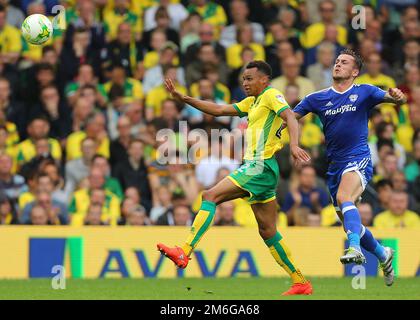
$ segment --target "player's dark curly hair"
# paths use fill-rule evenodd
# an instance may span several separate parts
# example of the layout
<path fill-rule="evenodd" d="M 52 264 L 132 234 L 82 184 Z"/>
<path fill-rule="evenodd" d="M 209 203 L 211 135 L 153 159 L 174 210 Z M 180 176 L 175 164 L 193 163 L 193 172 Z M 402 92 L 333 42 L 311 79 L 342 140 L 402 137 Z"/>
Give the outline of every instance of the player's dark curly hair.
<path fill-rule="evenodd" d="M 271 80 L 272 74 L 272 70 L 269 64 L 261 60 L 255 60 L 250 62 L 249 62 L 246 67 L 246 69 L 258 68 L 257 69 L 257 70 L 268 76 Z"/>
<path fill-rule="evenodd" d="M 340 55 L 343 54 L 349 55 L 353 57 L 355 60 L 356 65 L 358 70 L 360 71 L 362 69 L 363 65 L 363 60 L 361 56 L 356 52 L 348 47 L 340 52 Z"/>

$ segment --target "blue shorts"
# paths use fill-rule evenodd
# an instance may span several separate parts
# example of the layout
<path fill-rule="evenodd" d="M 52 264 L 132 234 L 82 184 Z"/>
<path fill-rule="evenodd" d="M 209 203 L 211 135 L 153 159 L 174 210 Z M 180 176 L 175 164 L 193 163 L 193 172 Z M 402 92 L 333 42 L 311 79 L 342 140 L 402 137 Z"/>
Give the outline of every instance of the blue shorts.
<path fill-rule="evenodd" d="M 357 158 L 351 161 L 340 162 L 332 161 L 328 167 L 327 178 L 327 183 L 334 206 L 336 211 L 340 211 L 337 201 L 336 197 L 341 180 L 342 175 L 347 172 L 355 172 L 359 175 L 363 189 L 364 190 L 366 186 L 371 179 L 373 175 L 373 168 L 372 163 L 370 155 L 369 157 L 363 157 Z"/>

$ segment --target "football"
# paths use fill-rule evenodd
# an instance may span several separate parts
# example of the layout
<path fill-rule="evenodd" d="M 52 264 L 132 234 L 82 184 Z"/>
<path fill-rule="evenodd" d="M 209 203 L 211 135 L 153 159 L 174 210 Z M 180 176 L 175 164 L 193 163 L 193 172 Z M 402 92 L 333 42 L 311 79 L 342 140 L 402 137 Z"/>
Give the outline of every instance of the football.
<path fill-rule="evenodd" d="M 41 14 L 34 14 L 27 17 L 22 24 L 22 29 L 21 27 L 23 37 L 31 44 L 40 45 L 44 43 L 49 40 L 53 33 L 53 27 L 51 21 L 45 16 Z"/>

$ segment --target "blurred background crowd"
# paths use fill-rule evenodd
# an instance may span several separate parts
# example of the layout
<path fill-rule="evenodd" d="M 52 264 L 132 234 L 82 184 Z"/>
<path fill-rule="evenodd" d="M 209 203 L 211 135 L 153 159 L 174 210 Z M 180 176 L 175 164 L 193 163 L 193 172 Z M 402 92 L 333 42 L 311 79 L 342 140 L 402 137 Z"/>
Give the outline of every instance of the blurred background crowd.
<path fill-rule="evenodd" d="M 267 61 L 273 69 L 272 86 L 283 92 L 290 106 L 294 107 L 305 95 L 332 85 L 331 71 L 337 54 L 347 46 L 359 51 L 366 64 L 357 82 L 371 84 L 384 89 L 398 87 L 408 96 L 408 103 L 400 107 L 390 104 L 379 105 L 371 113 L 369 142 L 374 168 L 374 177 L 365 190 L 359 208 L 364 225 L 380 227 L 420 227 L 420 45 L 419 4 L 414 0 L 248 0 L 215 1 L 201 0 L 0 0 L 0 224 L 65 225 L 190 225 L 199 208 L 201 191 L 214 185 L 241 164 L 242 150 L 235 150 L 235 140 L 219 150 L 214 140 L 194 155 L 194 164 L 174 160 L 184 157 L 193 142 L 188 137 L 192 129 L 204 129 L 196 132 L 210 133 L 212 129 L 237 129 L 234 139 L 242 141 L 247 119 L 236 117 L 214 118 L 170 98 L 163 85 L 163 78 L 173 79 L 179 91 L 198 98 L 228 105 L 246 98 L 240 82 L 243 70 L 248 61 L 259 59 Z M 297 170 L 291 165 L 287 129 L 281 134 L 285 146 L 277 155 L 281 176 L 277 191 L 279 226 L 339 226 L 325 183 L 327 167 L 324 138 L 320 121 L 313 115 L 300 120 L 302 146 L 310 152 L 313 162 Z M 31 46 L 21 37 L 20 26 L 26 16 L 36 12 L 52 17 L 55 27 L 53 37 L 43 46 Z M 256 226 L 256 221 L 248 204 L 243 198 L 218 205 L 215 225 Z M 156 135 L 162 128 L 174 131 L 172 160 L 170 164 L 161 163 Z M 356 5 L 362 5 L 366 20 L 356 16 L 359 12 L 351 9 Z M 187 126 L 180 125 L 180 120 L 187 120 Z"/>

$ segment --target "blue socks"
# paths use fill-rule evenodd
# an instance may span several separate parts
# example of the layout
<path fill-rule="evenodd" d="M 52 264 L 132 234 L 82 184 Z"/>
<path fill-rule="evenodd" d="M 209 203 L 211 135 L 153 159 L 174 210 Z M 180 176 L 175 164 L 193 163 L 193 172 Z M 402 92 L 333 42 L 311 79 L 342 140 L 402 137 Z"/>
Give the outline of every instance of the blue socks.
<path fill-rule="evenodd" d="M 360 246 L 361 223 L 361 219 L 358 210 L 353 202 L 344 202 L 341 206 L 341 211 L 343 215 L 344 219 L 344 228 L 347 234 L 349 242 L 349 246 L 361 251 Z"/>
<path fill-rule="evenodd" d="M 351 202 L 344 202 L 341 207 L 341 211 L 343 214 L 344 219 L 343 224 L 348 237 L 349 242 L 349 246 L 361 251 L 360 245 L 366 250 L 376 256 L 380 262 L 384 262 L 387 258 L 386 253 L 384 248 L 373 236 L 369 229 L 362 225 L 361 224 L 361 219 L 358 210 L 355 205 Z"/>
<path fill-rule="evenodd" d="M 377 257 L 380 262 L 384 262 L 387 258 L 384 247 L 375 239 L 369 229 L 362 225 L 362 229 L 360 237 L 360 243 L 363 248 Z"/>

